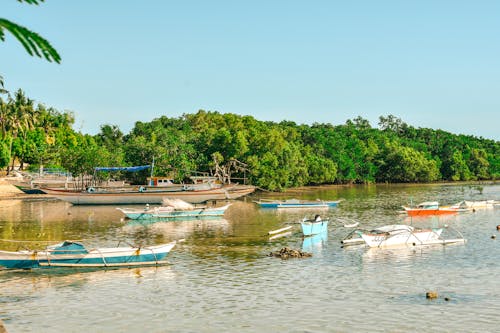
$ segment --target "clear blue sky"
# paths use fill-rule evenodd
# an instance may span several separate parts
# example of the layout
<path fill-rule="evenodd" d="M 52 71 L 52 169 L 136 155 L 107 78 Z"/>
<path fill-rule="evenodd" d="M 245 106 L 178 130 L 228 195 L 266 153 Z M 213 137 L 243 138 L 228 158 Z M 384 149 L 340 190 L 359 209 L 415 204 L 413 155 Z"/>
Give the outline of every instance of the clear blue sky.
<path fill-rule="evenodd" d="M 126 134 L 137 121 L 149 121 L 162 115 L 177 117 L 185 113 L 196 113 L 199 109 L 252 116 L 259 120 L 290 120 L 300 124 L 324 123 L 341 124 L 360 115 L 376 127 L 379 116 L 391 114 L 416 127 L 427 127 L 500 140 L 500 1 L 423 0 L 307 1 L 276 0 L 232 1 L 47 0 L 37 7 L 11 0 L 2 0 L 0 15 L 37 32 L 50 41 L 63 57 L 60 65 L 30 57 L 10 34 L 0 46 L 0 70 L 8 90 L 23 89 L 29 97 L 61 111 L 73 111 L 76 116 L 75 129 L 95 135 L 102 124 L 117 124 Z"/>

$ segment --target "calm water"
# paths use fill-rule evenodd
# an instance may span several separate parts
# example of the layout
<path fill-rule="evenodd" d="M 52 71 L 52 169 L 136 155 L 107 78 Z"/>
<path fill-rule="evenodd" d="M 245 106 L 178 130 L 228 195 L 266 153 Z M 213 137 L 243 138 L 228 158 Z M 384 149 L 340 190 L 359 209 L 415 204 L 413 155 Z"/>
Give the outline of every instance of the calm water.
<path fill-rule="evenodd" d="M 431 217 L 410 220 L 397 212 L 404 203 L 433 200 L 449 204 L 465 199 L 500 199 L 500 185 L 461 186 L 379 186 L 313 189 L 278 196 L 282 198 L 345 199 L 337 209 L 321 210 L 322 216 L 332 218 L 327 236 L 303 241 L 296 223 L 292 235 L 270 241 L 266 233 L 315 214 L 315 210 L 284 211 L 259 209 L 252 201 L 257 196 L 234 202 L 222 220 L 173 222 L 161 222 L 147 225 L 131 224 L 114 207 L 74 206 L 58 201 L 0 201 L 0 239 L 47 240 L 79 239 L 89 246 L 115 246 L 120 239 L 139 244 L 154 244 L 185 238 L 185 242 L 174 248 L 168 258 L 170 265 L 150 268 L 87 271 L 77 270 L 0 271 L 0 317 L 10 332 L 305 332 L 497 332 L 500 309 L 499 263 L 500 235 L 495 228 L 500 222 L 500 209 L 485 210 L 443 218 Z M 362 247 L 340 248 L 340 240 L 350 231 L 341 224 L 359 220 L 361 227 L 374 227 L 386 224 L 407 223 L 424 227 L 448 224 L 461 231 L 468 241 L 465 245 L 438 246 L 399 250 L 367 249 Z M 314 253 L 312 258 L 283 260 L 267 255 L 285 246 L 302 249 Z M 430 301 L 424 297 L 428 290 L 438 291 L 440 298 Z M 20 245 L 1 240 L 0 247 L 14 250 Z"/>

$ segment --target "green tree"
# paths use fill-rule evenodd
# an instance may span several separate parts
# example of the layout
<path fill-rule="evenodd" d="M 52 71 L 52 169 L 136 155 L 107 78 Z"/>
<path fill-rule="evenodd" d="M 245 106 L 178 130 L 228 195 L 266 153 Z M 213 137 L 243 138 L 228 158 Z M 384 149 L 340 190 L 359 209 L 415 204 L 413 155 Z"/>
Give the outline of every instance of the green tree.
<path fill-rule="evenodd" d="M 9 165 L 10 159 L 10 152 L 9 145 L 4 142 L 5 141 L 0 140 L 0 168 L 3 168 Z"/>

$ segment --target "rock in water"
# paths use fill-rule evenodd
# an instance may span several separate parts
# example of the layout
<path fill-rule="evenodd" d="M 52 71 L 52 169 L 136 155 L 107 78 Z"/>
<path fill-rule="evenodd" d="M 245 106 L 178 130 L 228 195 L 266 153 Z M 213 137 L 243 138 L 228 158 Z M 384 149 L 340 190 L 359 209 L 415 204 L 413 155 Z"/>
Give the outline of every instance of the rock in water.
<path fill-rule="evenodd" d="M 436 299 L 438 297 L 438 293 L 435 291 L 428 291 L 426 294 L 426 298 L 429 299 Z"/>
<path fill-rule="evenodd" d="M 277 257 L 279 257 L 283 259 L 294 258 L 298 258 L 311 257 L 312 255 L 313 254 L 307 252 L 303 252 L 299 250 L 293 249 L 287 248 L 289 247 L 284 247 L 278 251 L 270 253 L 270 256 Z"/>

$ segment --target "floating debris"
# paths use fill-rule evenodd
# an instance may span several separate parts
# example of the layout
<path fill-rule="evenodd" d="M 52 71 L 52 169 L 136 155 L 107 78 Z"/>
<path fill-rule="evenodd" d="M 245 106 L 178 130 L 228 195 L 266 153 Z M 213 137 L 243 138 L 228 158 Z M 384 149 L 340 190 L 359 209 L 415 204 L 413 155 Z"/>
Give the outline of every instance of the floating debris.
<path fill-rule="evenodd" d="M 269 240 L 273 240 L 278 238 L 291 236 L 292 234 L 292 232 L 284 232 L 286 233 L 282 233 L 274 235 L 273 236 L 269 238 Z"/>
<path fill-rule="evenodd" d="M 428 291 L 426 294 L 426 298 L 429 299 L 434 299 L 438 298 L 438 293 L 435 291 Z"/>
<path fill-rule="evenodd" d="M 269 256 L 278 257 L 282 259 L 295 258 L 300 258 L 311 257 L 312 253 L 305 252 L 298 250 L 292 249 L 285 247 L 280 250 L 276 252 L 271 252 Z"/>
<path fill-rule="evenodd" d="M 271 235 L 283 232 L 292 228 L 292 226 L 288 226 L 280 229 L 274 230 L 268 232 L 268 235 Z"/>

